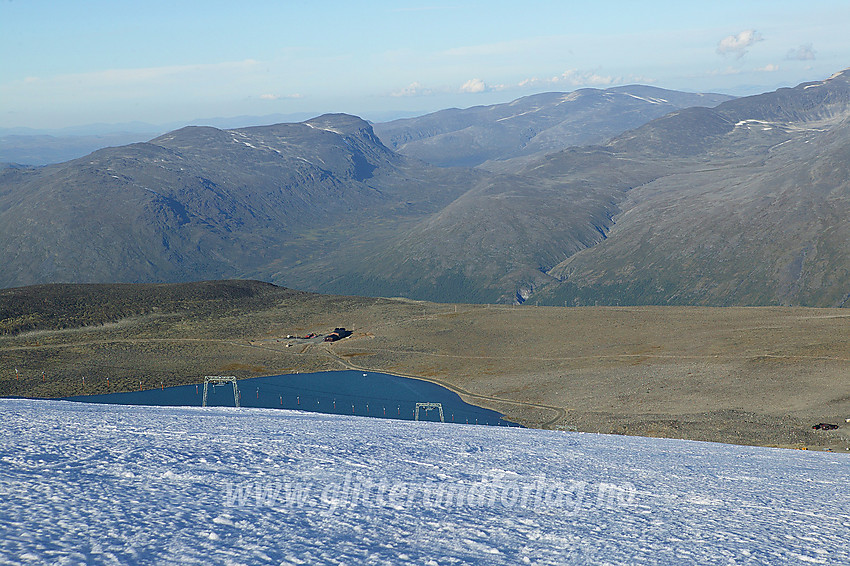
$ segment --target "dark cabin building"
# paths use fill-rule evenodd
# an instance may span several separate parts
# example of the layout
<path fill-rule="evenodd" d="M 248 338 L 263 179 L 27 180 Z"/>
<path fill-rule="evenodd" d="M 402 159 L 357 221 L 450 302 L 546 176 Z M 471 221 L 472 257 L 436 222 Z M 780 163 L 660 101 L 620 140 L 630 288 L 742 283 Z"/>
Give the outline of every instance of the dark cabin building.
<path fill-rule="evenodd" d="M 334 331 L 325 336 L 324 341 L 327 342 L 333 342 L 339 340 L 348 336 L 352 334 L 352 331 L 349 331 L 344 328 L 336 328 Z"/>

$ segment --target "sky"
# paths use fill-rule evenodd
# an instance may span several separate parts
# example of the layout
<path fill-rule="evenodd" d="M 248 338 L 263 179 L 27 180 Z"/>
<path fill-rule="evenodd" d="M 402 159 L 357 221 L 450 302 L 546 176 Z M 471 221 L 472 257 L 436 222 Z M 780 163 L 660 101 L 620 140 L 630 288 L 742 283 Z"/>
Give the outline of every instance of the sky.
<path fill-rule="evenodd" d="M 639 83 L 680 90 L 748 95 L 825 78 L 850 66 L 850 2 L 839 0 L 585 1 L 466 1 L 462 0 L 314 1 L 118 0 L 0 0 L 0 128 L 25 127 L 47 129 L 94 123 L 188 123 L 202 118 L 346 112 L 377 121 L 443 109 L 505 102 L 534 93 Z"/>

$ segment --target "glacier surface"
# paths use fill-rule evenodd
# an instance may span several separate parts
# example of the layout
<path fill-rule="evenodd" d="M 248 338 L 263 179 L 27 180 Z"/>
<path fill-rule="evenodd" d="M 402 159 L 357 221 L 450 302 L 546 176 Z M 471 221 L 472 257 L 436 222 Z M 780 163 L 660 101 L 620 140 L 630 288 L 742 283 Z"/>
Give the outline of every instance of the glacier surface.
<path fill-rule="evenodd" d="M 117 406 L 38 400 L 0 399 L 0 564 L 638 564 L 850 564 L 850 459 L 847 455 L 725 445 L 711 443 L 439 423 L 399 421 L 265 409 Z"/>

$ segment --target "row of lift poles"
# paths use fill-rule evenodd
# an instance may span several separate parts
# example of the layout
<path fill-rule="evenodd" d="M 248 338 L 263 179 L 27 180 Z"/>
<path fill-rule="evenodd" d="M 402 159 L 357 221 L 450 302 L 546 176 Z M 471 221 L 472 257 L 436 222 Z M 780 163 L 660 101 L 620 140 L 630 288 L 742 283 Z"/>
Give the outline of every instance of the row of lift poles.
<path fill-rule="evenodd" d="M 235 403 L 236 408 L 240 407 L 239 394 L 236 376 L 205 376 L 204 381 L 204 385 L 202 406 L 207 407 L 208 392 L 210 383 L 214 386 L 226 385 L 228 383 L 232 383 Z M 431 410 L 438 410 L 440 418 L 440 422 L 444 422 L 444 415 L 441 403 L 416 403 L 415 414 L 415 420 L 419 421 L 420 410 L 425 410 L 426 413 Z"/>

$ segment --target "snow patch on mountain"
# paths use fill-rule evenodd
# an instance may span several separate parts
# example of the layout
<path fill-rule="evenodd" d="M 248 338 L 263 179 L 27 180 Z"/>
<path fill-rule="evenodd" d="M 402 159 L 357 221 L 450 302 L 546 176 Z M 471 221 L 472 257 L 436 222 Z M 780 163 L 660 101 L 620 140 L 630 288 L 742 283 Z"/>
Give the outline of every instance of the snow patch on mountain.
<path fill-rule="evenodd" d="M 533 109 L 517 114 L 497 119 L 496 122 L 500 122 L 512 119 L 519 117 L 537 112 L 541 110 L 541 107 L 534 107 Z"/>
<path fill-rule="evenodd" d="M 303 122 L 304 124 L 313 129 L 316 129 L 330 132 L 341 135 L 344 135 L 343 132 L 337 129 L 332 128 L 328 127 L 320 127 L 315 125 L 308 122 Z"/>
<path fill-rule="evenodd" d="M 652 97 L 643 97 L 639 96 L 629 93 L 620 93 L 626 96 L 630 97 L 652 104 L 665 104 L 669 102 L 665 99 Z"/>

